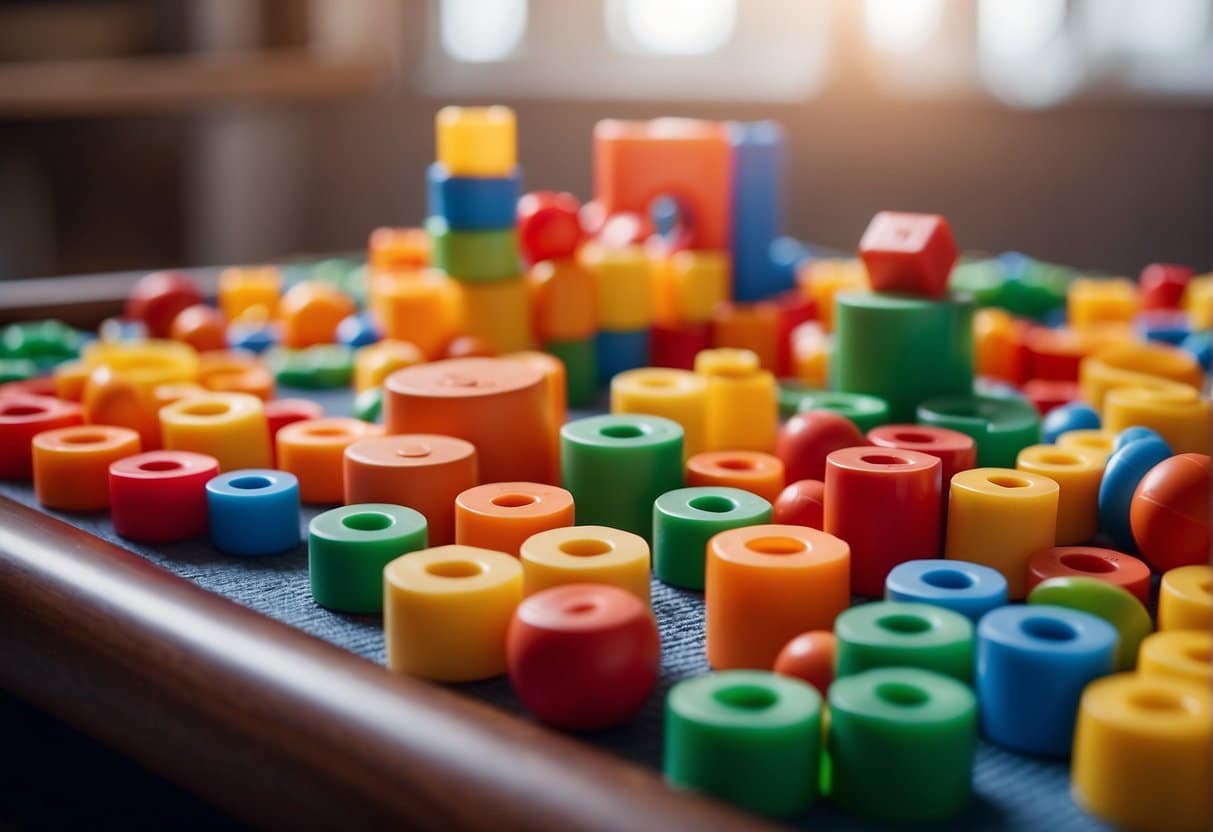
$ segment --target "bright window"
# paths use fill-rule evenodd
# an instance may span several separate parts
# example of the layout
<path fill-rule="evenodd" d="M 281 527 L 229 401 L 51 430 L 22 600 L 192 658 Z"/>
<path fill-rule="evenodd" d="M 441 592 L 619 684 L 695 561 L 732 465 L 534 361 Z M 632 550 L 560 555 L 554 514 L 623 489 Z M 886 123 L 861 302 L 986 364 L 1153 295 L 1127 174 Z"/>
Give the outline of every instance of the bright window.
<path fill-rule="evenodd" d="M 616 44 L 628 51 L 640 51 L 668 55 L 696 55 L 710 53 L 726 45 L 733 36 L 737 17 L 737 0 L 609 0 L 607 8 L 608 28 Z"/>
<path fill-rule="evenodd" d="M 864 22 L 868 40 L 877 50 L 894 54 L 909 54 L 921 49 L 938 33 L 942 19 L 944 0 L 864 0 Z"/>
<path fill-rule="evenodd" d="M 527 27 L 527 0 L 441 0 L 440 13 L 441 40 L 445 53 L 455 60 L 472 63 L 496 62 L 509 57 L 518 49 Z"/>

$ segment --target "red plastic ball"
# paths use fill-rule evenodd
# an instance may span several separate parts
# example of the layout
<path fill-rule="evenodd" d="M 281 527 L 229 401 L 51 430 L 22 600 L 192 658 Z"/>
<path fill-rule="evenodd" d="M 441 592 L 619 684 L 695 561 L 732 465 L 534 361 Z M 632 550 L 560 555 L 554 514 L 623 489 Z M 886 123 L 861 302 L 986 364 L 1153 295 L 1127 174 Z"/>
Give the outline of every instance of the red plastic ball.
<path fill-rule="evenodd" d="M 170 336 L 172 323 L 178 314 L 188 307 L 203 303 L 204 299 L 200 289 L 182 272 L 154 272 L 143 277 L 135 285 L 125 304 L 124 317 L 143 322 L 150 336 L 157 338 L 166 338 Z"/>
<path fill-rule="evenodd" d="M 806 411 L 792 416 L 781 428 L 778 434 L 775 453 L 784 463 L 786 479 L 790 482 L 805 479 L 824 480 L 826 457 L 833 451 L 849 447 L 864 446 L 870 444 L 853 422 L 836 412 L 822 409 Z"/>
<path fill-rule="evenodd" d="M 810 631 L 796 636 L 783 647 L 775 660 L 774 672 L 782 675 L 801 679 L 816 688 L 824 698 L 834 678 L 834 665 L 836 640 L 833 633 L 826 631 Z"/>
<path fill-rule="evenodd" d="M 170 337 L 174 340 L 184 342 L 200 352 L 207 351 L 223 350 L 227 348 L 227 321 L 222 311 L 214 307 L 199 304 L 186 308 L 176 315 L 170 327 Z"/>
<path fill-rule="evenodd" d="M 524 258 L 529 264 L 545 260 L 572 257 L 584 236 L 579 217 L 580 203 L 572 194 L 547 191 L 540 191 L 526 194 L 519 200 L 517 214 L 517 225 L 519 245 Z"/>
<path fill-rule="evenodd" d="M 493 345 L 485 339 L 472 335 L 459 335 L 448 342 L 443 351 L 442 358 L 449 359 L 475 357 L 493 358 L 497 356 L 497 351 Z"/>
<path fill-rule="evenodd" d="M 1140 481 L 1133 495 L 1130 510 L 1130 525 L 1142 558 L 1156 571 L 1163 572 L 1182 566 L 1208 563 L 1210 542 L 1210 456 L 1203 454 L 1188 453 L 1170 457 L 1152 468 Z"/>
<path fill-rule="evenodd" d="M 660 658 L 660 645 L 656 622 L 647 606 L 634 595 L 613 585 L 584 583 L 563 585 L 544 590 L 525 599 L 517 608 L 507 633 L 507 661 L 511 684 L 524 706 L 544 722 L 560 728 L 582 731 L 597 730 L 619 724 L 637 713 L 656 685 Z"/>
<path fill-rule="evenodd" d="M 773 523 L 779 524 L 807 526 L 819 530 L 823 529 L 823 517 L 824 481 L 807 479 L 794 482 L 785 487 L 773 504 Z"/>

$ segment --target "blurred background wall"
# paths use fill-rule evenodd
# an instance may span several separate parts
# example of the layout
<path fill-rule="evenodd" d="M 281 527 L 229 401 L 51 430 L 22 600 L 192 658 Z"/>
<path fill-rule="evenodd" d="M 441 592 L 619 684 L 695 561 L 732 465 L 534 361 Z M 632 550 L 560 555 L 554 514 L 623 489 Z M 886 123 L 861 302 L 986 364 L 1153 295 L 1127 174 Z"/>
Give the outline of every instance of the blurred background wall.
<path fill-rule="evenodd" d="M 993 252 L 1011 249 L 1093 270 L 1133 274 L 1149 261 L 1185 262 L 1206 270 L 1213 264 L 1213 0 L 98 0 L 75 3 L 0 0 L 0 278 L 264 260 L 300 254 L 358 250 L 373 226 L 418 224 L 424 213 L 424 168 L 433 158 L 432 113 L 445 103 L 506 103 L 518 112 L 520 156 L 528 189 L 559 188 L 590 197 L 590 129 L 599 118 L 671 115 L 782 121 L 789 135 L 788 232 L 810 242 L 851 249 L 872 213 L 884 208 L 944 212 L 966 250 Z"/>

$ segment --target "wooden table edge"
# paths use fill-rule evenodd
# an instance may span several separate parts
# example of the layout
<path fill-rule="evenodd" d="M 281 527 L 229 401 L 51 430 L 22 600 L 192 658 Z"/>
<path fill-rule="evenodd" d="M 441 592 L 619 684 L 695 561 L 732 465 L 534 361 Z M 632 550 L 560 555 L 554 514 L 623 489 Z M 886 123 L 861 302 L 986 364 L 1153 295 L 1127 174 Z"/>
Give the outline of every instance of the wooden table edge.
<path fill-rule="evenodd" d="M 671 789 L 650 772 L 441 687 L 401 677 L 340 648 L 216 595 L 131 553 L 64 522 L 0 496 L 0 654 L 0 686 L 242 819 L 258 827 L 494 829 L 764 829 L 767 824 L 723 805 Z"/>

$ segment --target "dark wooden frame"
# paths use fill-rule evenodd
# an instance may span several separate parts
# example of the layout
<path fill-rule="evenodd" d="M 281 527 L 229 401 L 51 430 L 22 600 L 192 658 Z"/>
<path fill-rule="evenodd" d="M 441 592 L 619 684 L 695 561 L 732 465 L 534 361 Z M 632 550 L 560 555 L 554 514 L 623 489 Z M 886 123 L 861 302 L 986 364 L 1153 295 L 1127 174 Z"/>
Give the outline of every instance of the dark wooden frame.
<path fill-rule="evenodd" d="M 442 687 L 391 674 L 385 668 L 196 586 L 134 554 L 47 515 L 0 496 L 0 686 L 251 824 L 261 827 L 362 829 L 384 827 L 507 830 L 638 829 L 754 830 L 769 828 L 761 821 L 714 802 L 670 789 L 653 773 Z M 72 320 L 112 313 L 137 275 L 0 284 L 0 311 L 9 318 L 54 315 Z M 214 272 L 196 272 L 204 286 L 213 286 Z"/>

